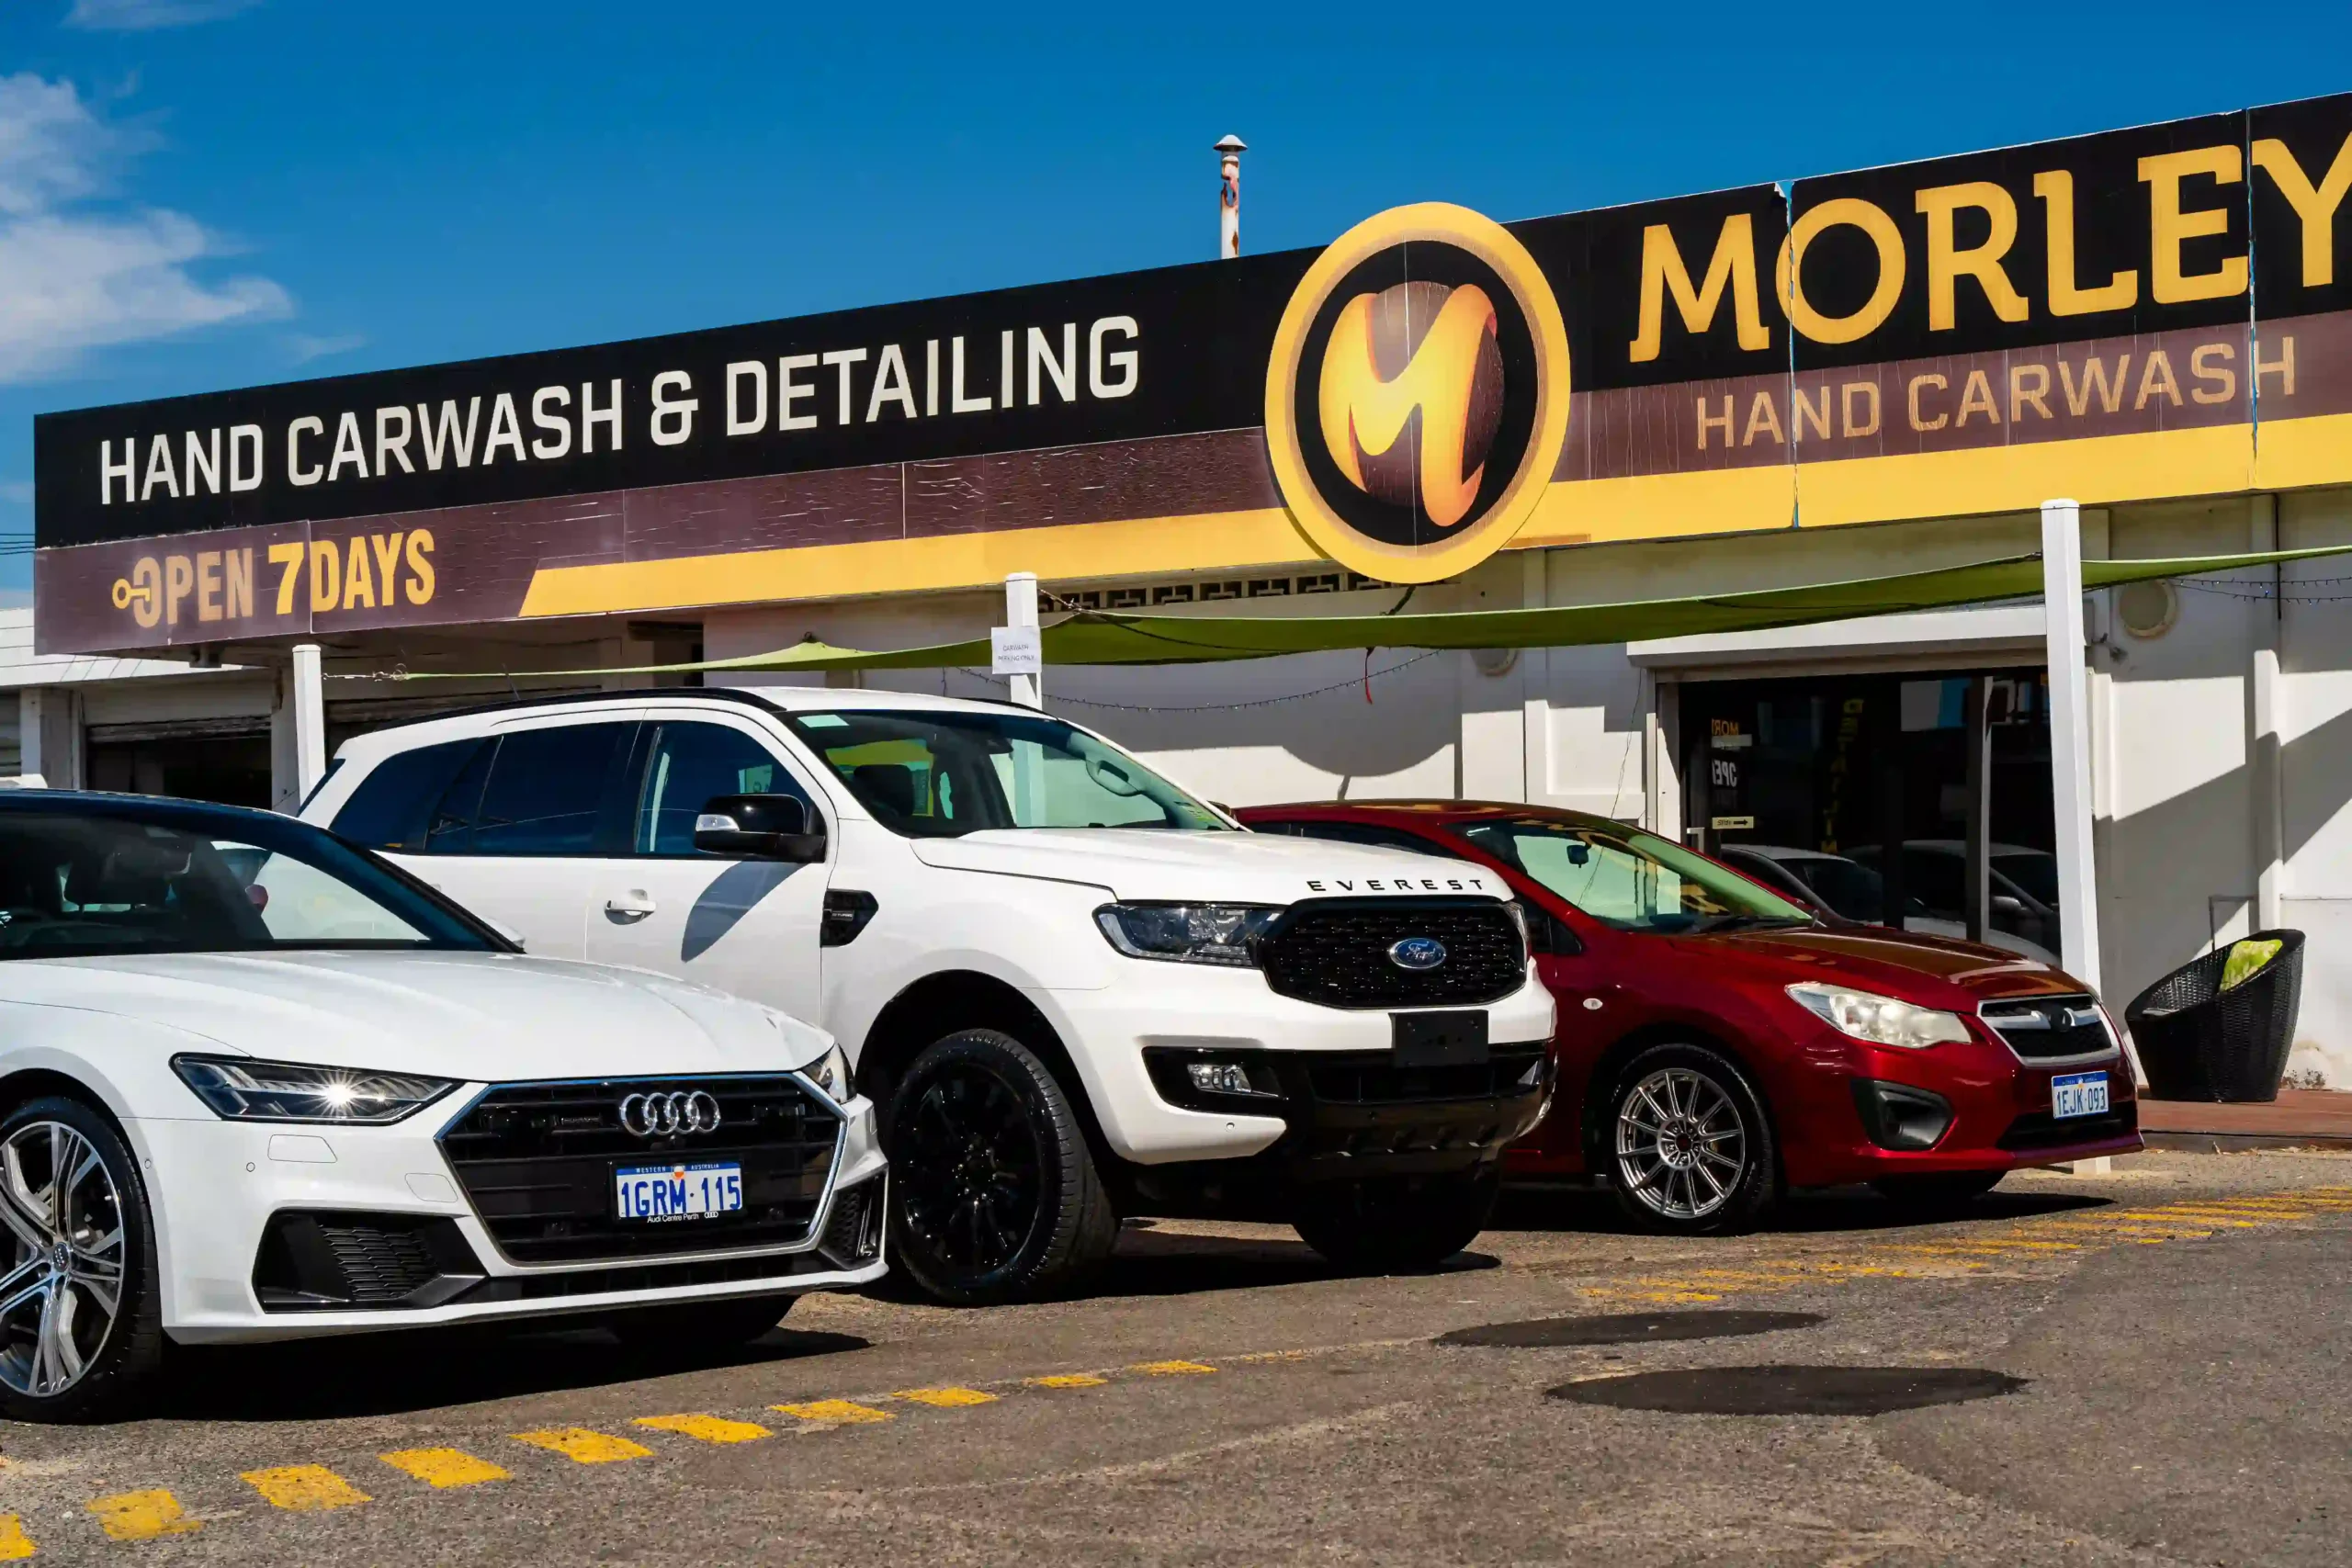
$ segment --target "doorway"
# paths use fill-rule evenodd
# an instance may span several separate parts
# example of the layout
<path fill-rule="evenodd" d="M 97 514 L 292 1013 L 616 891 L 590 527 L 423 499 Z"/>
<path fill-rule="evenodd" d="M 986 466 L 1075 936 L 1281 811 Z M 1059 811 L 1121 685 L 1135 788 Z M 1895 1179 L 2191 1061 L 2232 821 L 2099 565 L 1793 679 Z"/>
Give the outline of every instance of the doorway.
<path fill-rule="evenodd" d="M 1982 941 L 2055 963 L 2061 939 L 2045 671 L 2029 668 L 1689 682 L 1682 687 L 1679 747 L 1687 794 L 1684 817 L 1692 845 L 1845 919 Z"/>

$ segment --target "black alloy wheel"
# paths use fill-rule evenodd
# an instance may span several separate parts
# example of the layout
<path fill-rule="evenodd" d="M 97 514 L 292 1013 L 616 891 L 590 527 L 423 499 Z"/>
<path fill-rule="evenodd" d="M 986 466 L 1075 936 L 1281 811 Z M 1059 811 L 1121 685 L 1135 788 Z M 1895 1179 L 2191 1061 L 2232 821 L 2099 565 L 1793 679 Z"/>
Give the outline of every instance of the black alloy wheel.
<path fill-rule="evenodd" d="M 1115 1240 L 1118 1220 L 1095 1168 L 1079 1116 L 1051 1072 L 1036 1055 L 1009 1035 L 982 1028 L 950 1034 L 921 1053 L 894 1089 L 885 1126 L 885 1145 L 893 1168 L 891 1218 L 893 1259 L 930 1295 L 950 1303 L 980 1305 L 1068 1292 L 1101 1264 Z"/>
<path fill-rule="evenodd" d="M 1722 1234 L 1746 1229 L 1779 1197 L 1779 1175 L 1773 1131 L 1759 1099 L 1743 1073 L 1726 1056 L 1708 1047 L 1679 1043 L 1651 1047 L 1624 1066 L 1606 1103 L 1606 1122 L 1599 1129 L 1602 1163 L 1621 1208 L 1647 1228 L 1669 1234 Z"/>

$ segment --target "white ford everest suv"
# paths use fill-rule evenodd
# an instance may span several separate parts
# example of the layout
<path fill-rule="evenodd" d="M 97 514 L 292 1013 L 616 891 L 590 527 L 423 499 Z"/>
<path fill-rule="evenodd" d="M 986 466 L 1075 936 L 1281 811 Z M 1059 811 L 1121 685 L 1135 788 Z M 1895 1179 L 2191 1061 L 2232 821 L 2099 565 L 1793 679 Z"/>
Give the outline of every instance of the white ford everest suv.
<path fill-rule="evenodd" d="M 821 1024 L 851 1052 L 858 1086 L 882 1109 L 894 1261 L 941 1300 L 995 1302 L 1072 1290 L 1108 1255 L 1122 1214 L 1288 1220 L 1323 1254 L 1351 1268 L 1426 1268 L 1466 1246 L 1490 1211 L 1503 1148 L 1541 1120 L 1552 1094 L 1553 1003 L 1530 965 L 1520 909 L 1491 873 L 1400 852 L 1250 833 L 1093 733 L 1020 706 L 876 692 L 658 690 L 534 703 L 403 726 L 349 740 L 302 815 L 395 860 L 480 914 L 519 931 L 532 953 L 643 967 L 714 985 Z"/>

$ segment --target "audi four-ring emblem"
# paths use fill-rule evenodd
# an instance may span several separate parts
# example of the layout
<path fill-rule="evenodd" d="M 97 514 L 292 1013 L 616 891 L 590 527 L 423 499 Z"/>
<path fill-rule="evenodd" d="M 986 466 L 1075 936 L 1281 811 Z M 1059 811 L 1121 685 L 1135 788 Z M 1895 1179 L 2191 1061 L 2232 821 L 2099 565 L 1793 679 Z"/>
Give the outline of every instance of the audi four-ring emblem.
<path fill-rule="evenodd" d="M 718 1102 L 706 1090 L 628 1094 L 619 1102 L 618 1116 L 623 1130 L 641 1138 L 710 1132 L 719 1127 L 723 1116 Z"/>

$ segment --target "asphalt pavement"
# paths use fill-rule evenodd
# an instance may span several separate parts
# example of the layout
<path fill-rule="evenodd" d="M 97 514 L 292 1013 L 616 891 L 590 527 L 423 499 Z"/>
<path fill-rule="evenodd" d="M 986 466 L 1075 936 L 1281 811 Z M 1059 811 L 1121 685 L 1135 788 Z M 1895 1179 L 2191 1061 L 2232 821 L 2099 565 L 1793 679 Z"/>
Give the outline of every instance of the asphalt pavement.
<path fill-rule="evenodd" d="M 1595 1193 L 1517 1192 L 1470 1254 L 1423 1278 L 1337 1277 L 1284 1228 L 1165 1224 L 1130 1226 L 1104 1288 L 1081 1301 L 988 1311 L 944 1311 L 880 1295 L 808 1298 L 769 1337 L 741 1351 L 630 1357 L 595 1330 L 499 1339 L 435 1336 L 185 1354 L 161 1407 L 141 1421 L 82 1428 L 0 1427 L 0 1559 L 103 1563 L 2336 1563 L 2352 1558 L 2346 1386 L 2352 1157 L 2266 1153 L 2138 1156 L 2108 1176 L 2022 1175 L 1958 1219 L 1909 1220 L 1868 1193 L 1807 1197 L 1758 1235 L 1682 1243 L 1627 1233 Z"/>

